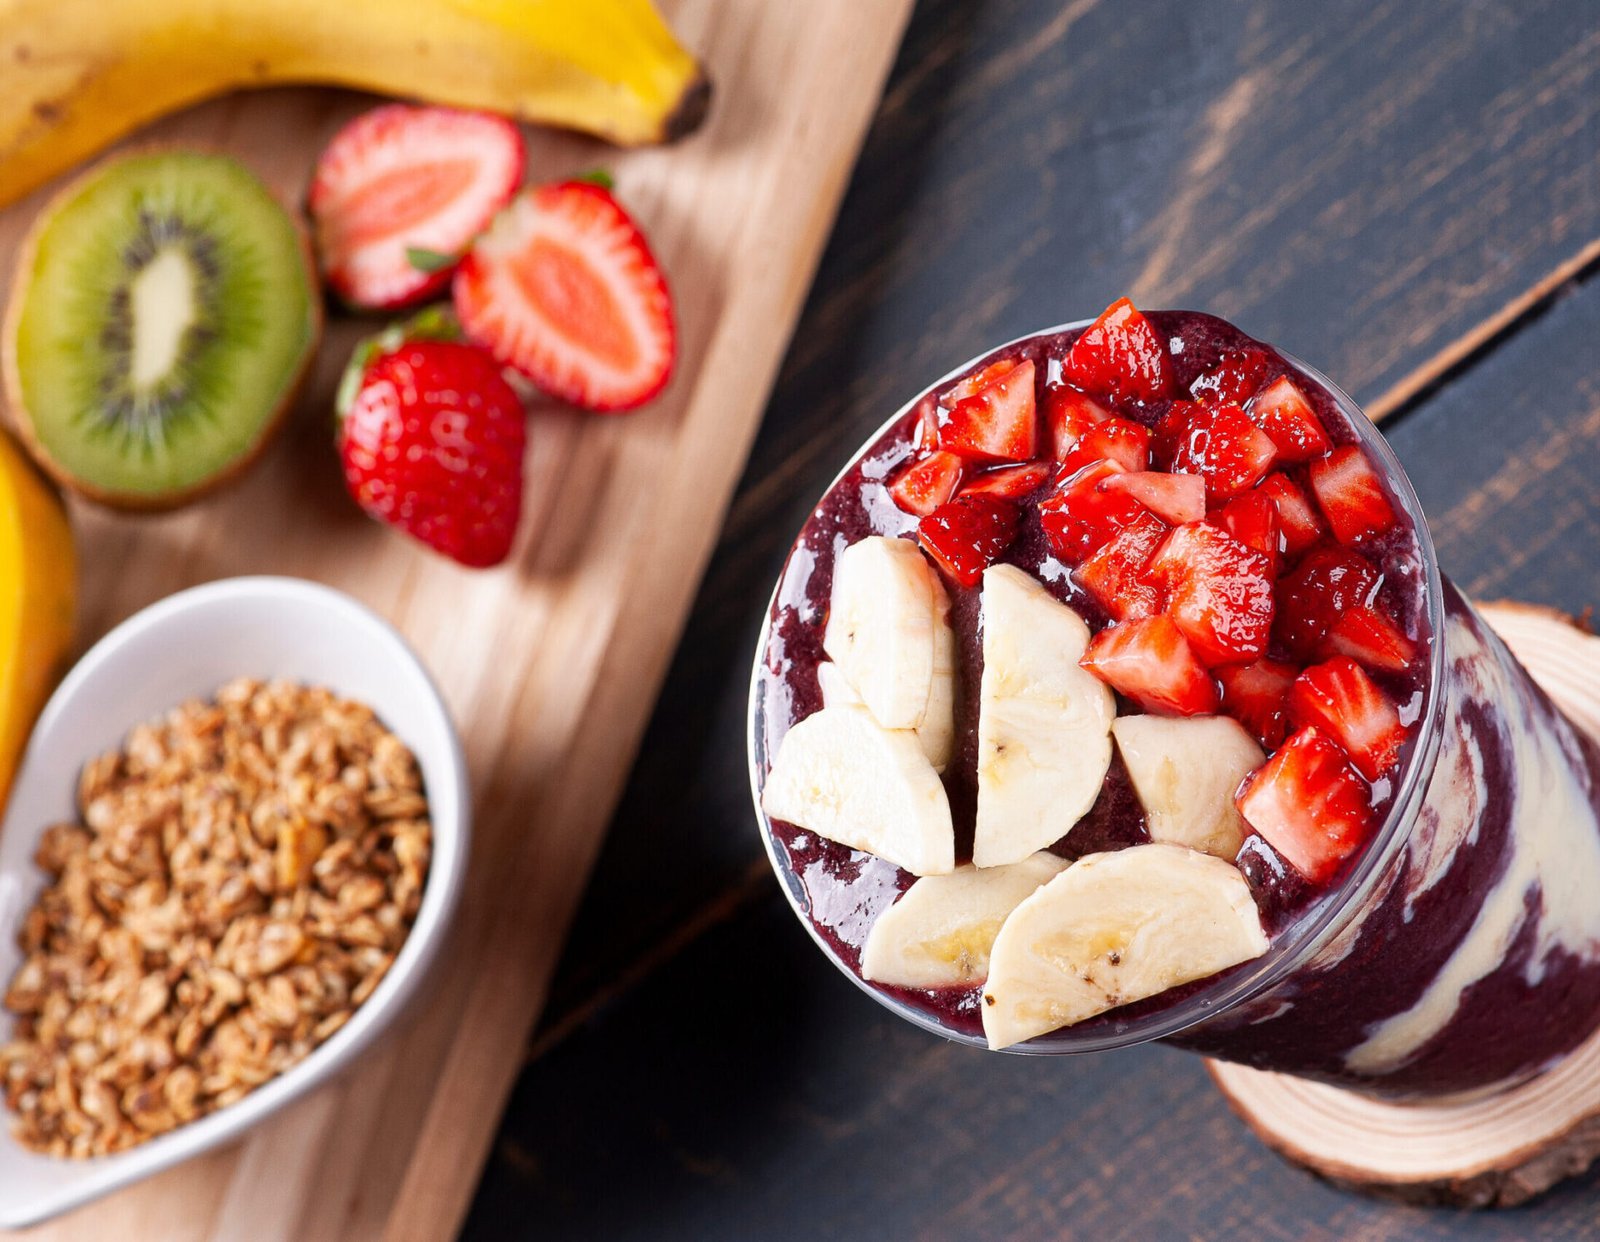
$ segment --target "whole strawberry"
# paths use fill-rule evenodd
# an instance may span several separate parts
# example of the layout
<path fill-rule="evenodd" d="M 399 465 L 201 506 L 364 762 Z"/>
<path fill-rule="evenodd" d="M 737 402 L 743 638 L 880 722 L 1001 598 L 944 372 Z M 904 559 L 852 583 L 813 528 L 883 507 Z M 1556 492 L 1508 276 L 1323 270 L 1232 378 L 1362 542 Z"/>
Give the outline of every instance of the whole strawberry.
<path fill-rule="evenodd" d="M 483 349 L 450 338 L 454 326 L 443 316 L 427 314 L 358 346 L 347 369 L 338 402 L 338 445 L 348 490 L 365 511 L 467 567 L 488 567 L 503 561 L 510 552 L 521 511 L 525 419 L 521 401 L 502 375 L 499 364 Z"/>

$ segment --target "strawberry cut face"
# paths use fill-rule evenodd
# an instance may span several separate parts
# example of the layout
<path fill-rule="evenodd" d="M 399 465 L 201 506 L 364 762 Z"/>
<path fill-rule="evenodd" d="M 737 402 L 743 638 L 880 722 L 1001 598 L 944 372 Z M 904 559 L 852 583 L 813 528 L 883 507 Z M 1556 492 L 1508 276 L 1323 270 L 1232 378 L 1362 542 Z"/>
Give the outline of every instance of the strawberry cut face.
<path fill-rule="evenodd" d="M 990 461 L 999 460 L 1026 461 L 1035 455 L 1037 436 L 1034 363 L 1026 361 L 1019 364 L 1004 362 L 992 364 L 971 381 L 964 381 L 952 390 L 953 405 L 939 416 L 938 438 L 940 447 L 967 460 Z M 965 390 L 969 383 L 976 385 L 970 393 Z"/>
<path fill-rule="evenodd" d="M 1111 412 L 1086 394 L 1074 388 L 1058 385 L 1047 390 L 1044 409 L 1048 451 L 1053 460 L 1062 461 L 1084 433 L 1099 423 L 1112 417 Z"/>
<path fill-rule="evenodd" d="M 1068 564 L 1077 564 L 1097 550 L 1145 511 L 1139 503 L 1125 494 L 1102 490 L 1100 484 L 1107 478 L 1122 471 L 1115 462 L 1099 461 L 1072 472 L 1063 469 L 1053 490 L 1038 506 L 1041 524 L 1055 554 Z"/>
<path fill-rule="evenodd" d="M 1247 408 L 1248 415 L 1274 442 L 1279 460 L 1295 462 L 1311 460 L 1328 452 L 1333 446 L 1311 404 L 1302 391 L 1289 377 L 1283 376 L 1255 396 Z"/>
<path fill-rule="evenodd" d="M 1341 656 L 1306 669 L 1292 685 L 1288 698 L 1289 715 L 1297 726 L 1314 727 L 1335 740 L 1343 748 L 1358 771 L 1370 781 L 1378 780 L 1396 766 L 1406 733 L 1395 706 L 1359 665 L 1347 657 Z"/>
<path fill-rule="evenodd" d="M 1216 523 L 1239 542 L 1268 558 L 1270 572 L 1276 572 L 1281 553 L 1281 539 L 1276 508 L 1271 499 L 1258 490 L 1245 493 L 1229 502 L 1216 514 Z"/>
<path fill-rule="evenodd" d="M 1099 484 L 1102 491 L 1122 493 L 1132 498 L 1170 525 L 1201 520 L 1206 513 L 1204 481 L 1197 476 L 1145 471 L 1112 474 Z"/>
<path fill-rule="evenodd" d="M 1086 430 L 1062 461 L 1063 469 L 1075 471 L 1095 461 L 1110 460 L 1127 472 L 1144 472 L 1149 465 L 1151 432 L 1140 424 L 1118 417 L 1111 417 Z"/>
<path fill-rule="evenodd" d="M 963 494 L 988 494 L 1008 499 L 1021 500 L 1031 495 L 1047 483 L 1055 472 L 1051 462 L 1032 462 L 1016 466 L 1003 466 L 985 471 L 975 476 L 961 490 Z"/>
<path fill-rule="evenodd" d="M 1335 450 L 1309 466 L 1312 491 L 1336 539 L 1347 545 L 1360 544 L 1391 529 L 1395 525 L 1396 517 L 1373 464 L 1359 446 L 1349 445 Z"/>
<path fill-rule="evenodd" d="M 1210 666 L 1250 661 L 1265 653 L 1271 630 L 1274 608 L 1271 568 L 1268 558 L 1204 521 L 1179 526 L 1172 531 L 1150 561 L 1148 575 L 1164 598 L 1164 609 L 1184 635 L 1201 661 Z"/>
<path fill-rule="evenodd" d="M 1330 544 L 1310 551 L 1294 569 L 1279 580 L 1277 588 L 1277 617 L 1274 636 L 1299 660 L 1314 659 L 1327 632 L 1353 606 L 1371 607 L 1382 584 L 1382 574 L 1360 554 Z"/>
<path fill-rule="evenodd" d="M 1327 530 L 1311 501 L 1302 489 L 1284 475 L 1275 472 L 1262 481 L 1255 490 L 1271 499 L 1276 509 L 1284 550 L 1291 557 L 1296 557 L 1321 541 Z"/>
<path fill-rule="evenodd" d="M 890 495 L 902 511 L 925 517 L 954 496 L 960 484 L 964 465 L 960 458 L 948 452 L 936 451 L 904 467 L 889 484 Z"/>
<path fill-rule="evenodd" d="M 978 584 L 985 569 L 1001 555 L 1016 537 L 1022 514 L 1016 503 L 996 496 L 978 493 L 960 495 L 936 509 L 918 524 L 918 541 L 947 575 L 963 587 L 972 588 Z"/>
<path fill-rule="evenodd" d="M 1226 352 L 1214 367 L 1191 384 L 1190 395 L 1196 401 L 1208 404 L 1225 404 L 1242 405 L 1256 394 L 1277 367 L 1267 351 L 1257 346 L 1250 346 Z"/>
<path fill-rule="evenodd" d="M 1154 616 L 1160 609 L 1160 594 L 1146 576 L 1145 571 L 1150 558 L 1167 534 L 1168 526 L 1153 514 L 1144 512 L 1074 571 L 1078 580 L 1114 620 L 1122 621 Z"/>
<path fill-rule="evenodd" d="M 1205 481 L 1209 500 L 1215 503 L 1225 501 L 1251 488 L 1265 475 L 1277 456 L 1274 444 L 1237 405 L 1206 406 L 1191 402 L 1174 402 L 1159 428 L 1158 439 L 1166 467 L 1173 472 L 1200 475 Z"/>
<path fill-rule="evenodd" d="M 1323 884 L 1332 879 L 1344 862 L 1369 840 L 1374 826 L 1368 790 L 1336 744 L 1312 726 L 1299 731 L 1245 781 L 1235 802 L 1243 818 L 1282 858 L 1313 883 Z"/>
<path fill-rule="evenodd" d="M 1171 394 L 1171 361 L 1166 342 L 1128 299 L 1123 298 L 1109 306 L 1076 340 L 1063 362 L 1063 375 L 1067 382 L 1090 395 L 1119 403 L 1146 403 L 1164 398 Z"/>
<path fill-rule="evenodd" d="M 1100 632 L 1091 640 L 1080 665 L 1149 712 L 1183 716 L 1213 713 L 1219 703 L 1216 685 L 1176 625 L 1166 615 L 1159 615 L 1123 622 Z"/>
<path fill-rule="evenodd" d="M 1322 654 L 1348 656 L 1368 668 L 1394 672 L 1403 671 L 1416 656 L 1416 643 L 1406 636 L 1396 623 L 1376 608 L 1356 606 L 1348 609 L 1329 629 L 1322 645 Z"/>
<path fill-rule="evenodd" d="M 1291 731 L 1286 698 L 1299 670 L 1297 666 L 1263 657 L 1251 663 L 1227 666 L 1217 669 L 1215 674 L 1221 685 L 1223 710 L 1234 718 L 1259 740 L 1269 753 L 1282 744 Z"/>

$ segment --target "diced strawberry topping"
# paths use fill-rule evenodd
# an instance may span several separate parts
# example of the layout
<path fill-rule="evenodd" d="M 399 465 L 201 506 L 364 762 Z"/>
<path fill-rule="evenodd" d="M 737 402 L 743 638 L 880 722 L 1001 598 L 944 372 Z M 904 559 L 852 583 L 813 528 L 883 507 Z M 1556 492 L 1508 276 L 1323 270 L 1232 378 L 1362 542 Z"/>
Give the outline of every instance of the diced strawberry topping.
<path fill-rule="evenodd" d="M 952 390 L 953 405 L 942 415 L 939 430 L 939 447 L 967 459 L 1026 461 L 1034 456 L 1037 443 L 1034 363 L 1026 361 L 1019 364 L 1005 362 L 993 364 L 975 378 L 981 385 L 968 395 L 961 384 Z"/>
<path fill-rule="evenodd" d="M 963 494 L 973 493 L 990 494 L 1009 499 L 1021 499 L 1030 495 L 1049 481 L 1054 472 L 1052 463 L 1039 461 L 1015 466 L 1005 466 L 988 470 L 977 475 L 961 489 Z"/>
<path fill-rule="evenodd" d="M 1175 524 L 1201 520 L 1206 513 L 1204 481 L 1198 476 L 1146 471 L 1112 474 L 1099 484 L 1102 491 L 1119 492 L 1131 497 L 1168 523 Z"/>
<path fill-rule="evenodd" d="M 1255 490 L 1271 498 L 1276 508 L 1285 550 L 1290 557 L 1295 557 L 1321 541 L 1326 529 L 1310 499 L 1301 488 L 1284 475 L 1275 473 L 1263 480 Z"/>
<path fill-rule="evenodd" d="M 1196 655 L 1209 666 L 1247 661 L 1264 654 L 1271 629 L 1274 608 L 1271 567 L 1266 557 L 1204 521 L 1176 526 L 1151 559 L 1147 575 L 1164 596 L 1164 609 L 1192 645 Z"/>
<path fill-rule="evenodd" d="M 1288 697 L 1289 716 L 1297 727 L 1316 727 L 1339 743 L 1359 771 L 1369 780 L 1378 780 L 1396 764 L 1406 733 L 1394 704 L 1359 665 L 1347 657 L 1341 656 L 1305 669 L 1292 685 Z"/>
<path fill-rule="evenodd" d="M 1403 671 L 1415 657 L 1416 645 L 1390 618 L 1373 607 L 1358 606 L 1349 608 L 1330 628 L 1323 642 L 1323 654 L 1348 656 L 1369 668 L 1395 672 Z"/>
<path fill-rule="evenodd" d="M 1368 792 L 1337 745 L 1312 727 L 1300 730 L 1245 781 L 1235 801 L 1243 818 L 1280 856 L 1313 883 L 1324 883 L 1367 841 L 1373 826 Z"/>
<path fill-rule="evenodd" d="M 1217 524 L 1240 542 L 1267 557 L 1270 569 L 1275 573 L 1280 557 L 1280 532 L 1277 511 L 1272 499 L 1257 490 L 1246 493 L 1230 501 L 1214 516 Z"/>
<path fill-rule="evenodd" d="M 1062 461 L 1084 433 L 1097 424 L 1111 417 L 1111 412 L 1098 402 L 1076 389 L 1064 386 L 1057 386 L 1048 390 L 1045 399 L 1045 419 L 1050 455 L 1056 461 Z"/>
<path fill-rule="evenodd" d="M 960 483 L 964 466 L 960 458 L 949 452 L 936 451 L 906 466 L 889 484 L 890 493 L 898 508 L 918 516 L 926 516 L 953 497 Z"/>
<path fill-rule="evenodd" d="M 1115 402 L 1149 402 L 1168 396 L 1171 390 L 1171 363 L 1167 344 L 1128 299 L 1123 298 L 1112 304 L 1074 343 L 1063 362 L 1063 377 L 1071 384 L 1092 395 L 1106 397 Z"/>
<path fill-rule="evenodd" d="M 1075 471 L 1097 460 L 1111 460 L 1129 472 L 1143 472 L 1148 468 L 1150 453 L 1150 432 L 1143 425 L 1118 417 L 1111 417 L 1086 430 L 1075 445 L 1063 458 L 1062 465 L 1066 470 Z"/>
<path fill-rule="evenodd" d="M 1168 526 L 1152 513 L 1143 513 L 1075 570 L 1078 581 L 1115 620 L 1128 620 L 1151 616 L 1159 611 L 1160 595 L 1144 574 L 1148 560 L 1167 534 Z"/>
<path fill-rule="evenodd" d="M 976 587 L 985 569 L 1010 545 L 1016 535 L 1021 521 L 1021 511 L 1014 502 L 982 493 L 961 495 L 937 508 L 918 524 L 918 541 L 952 579 L 967 588 Z"/>
<path fill-rule="evenodd" d="M 1332 449 L 1332 443 L 1310 403 L 1300 388 L 1288 376 L 1283 376 L 1255 396 L 1247 408 L 1248 416 L 1272 439 L 1281 461 L 1305 461 L 1322 455 Z"/>
<path fill-rule="evenodd" d="M 1218 668 L 1215 673 L 1221 684 L 1223 709 L 1254 735 L 1269 752 L 1281 745 L 1291 730 L 1287 710 L 1287 694 L 1299 672 L 1297 666 L 1266 658 L 1249 663 Z"/>
<path fill-rule="evenodd" d="M 1100 632 L 1092 639 L 1080 664 L 1147 711 L 1182 716 L 1213 713 L 1218 705 L 1217 687 L 1177 626 L 1166 615 L 1159 615 L 1123 622 Z"/>
<path fill-rule="evenodd" d="M 1382 574 L 1361 555 L 1330 544 L 1310 551 L 1294 569 L 1279 580 L 1277 587 L 1277 618 L 1274 634 L 1293 655 L 1302 660 L 1314 658 L 1327 631 L 1352 607 L 1372 605 L 1382 583 Z"/>
<path fill-rule="evenodd" d="M 1342 543 L 1355 544 L 1387 531 L 1395 524 L 1396 516 L 1373 465 L 1360 446 L 1352 445 L 1337 449 L 1309 466 L 1311 486 L 1317 502 L 1337 539 Z"/>
<path fill-rule="evenodd" d="M 1206 406 L 1191 402 L 1174 402 L 1159 429 L 1159 443 L 1167 468 L 1176 473 L 1198 474 L 1206 480 L 1208 498 L 1214 502 L 1226 500 L 1252 487 L 1270 469 L 1277 452 L 1271 440 L 1235 405 Z"/>
<path fill-rule="evenodd" d="M 1258 346 L 1249 346 L 1228 351 L 1210 371 L 1196 379 L 1190 386 L 1190 394 L 1194 400 L 1210 404 L 1229 404 L 1242 405 L 1259 390 L 1276 366 L 1270 354 Z"/>
<path fill-rule="evenodd" d="M 1097 461 L 1075 472 L 1061 471 L 1054 491 L 1037 504 L 1041 523 L 1055 554 L 1070 564 L 1080 563 L 1146 510 L 1126 494 L 1101 490 L 1099 483 L 1122 470 L 1112 461 Z"/>

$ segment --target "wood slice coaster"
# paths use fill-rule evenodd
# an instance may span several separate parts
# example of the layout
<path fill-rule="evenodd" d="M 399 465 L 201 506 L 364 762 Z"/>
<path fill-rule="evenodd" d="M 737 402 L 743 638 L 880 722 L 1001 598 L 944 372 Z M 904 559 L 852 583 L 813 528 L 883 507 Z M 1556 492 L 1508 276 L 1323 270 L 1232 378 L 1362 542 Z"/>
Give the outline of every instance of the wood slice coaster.
<path fill-rule="evenodd" d="M 1217 1061 L 1206 1062 L 1212 1077 L 1232 1108 L 1268 1146 L 1323 1178 L 1351 1189 L 1409 1203 L 1477 1207 L 1516 1205 L 1587 1169 L 1600 1154 L 1600 1031 L 1595 1034 L 1553 1069 L 1515 1088 L 1457 1103 L 1394 1104 L 1308 1080 Z M 1576 725 L 1600 740 L 1600 641 L 1562 613 L 1529 605 L 1497 602 L 1479 610 L 1539 684 Z"/>

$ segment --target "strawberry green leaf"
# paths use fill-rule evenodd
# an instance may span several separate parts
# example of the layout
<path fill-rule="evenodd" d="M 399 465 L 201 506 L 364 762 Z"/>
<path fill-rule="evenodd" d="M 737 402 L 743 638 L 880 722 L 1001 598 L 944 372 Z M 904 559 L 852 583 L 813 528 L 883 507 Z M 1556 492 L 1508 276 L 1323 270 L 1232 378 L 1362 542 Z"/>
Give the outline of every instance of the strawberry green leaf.
<path fill-rule="evenodd" d="M 615 189 L 615 180 L 613 176 L 608 170 L 601 168 L 595 168 L 579 174 L 571 179 L 578 181 L 596 185 L 608 191 Z"/>
<path fill-rule="evenodd" d="M 447 254 L 421 247 L 406 247 L 407 260 L 413 268 L 425 273 L 434 273 L 455 265 L 459 261 L 460 255 Z"/>

